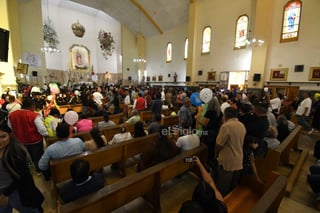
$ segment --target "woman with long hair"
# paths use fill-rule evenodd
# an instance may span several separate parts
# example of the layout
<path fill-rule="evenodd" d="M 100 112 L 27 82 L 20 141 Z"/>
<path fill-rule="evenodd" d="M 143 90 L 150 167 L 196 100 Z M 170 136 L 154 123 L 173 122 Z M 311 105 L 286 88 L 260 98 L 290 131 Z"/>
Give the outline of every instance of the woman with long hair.
<path fill-rule="evenodd" d="M 11 129 L 4 123 L 0 123 L 0 195 L 0 212 L 12 212 L 13 208 L 20 212 L 27 213 L 31 213 L 44 212 L 41 206 L 44 199 L 44 197 L 35 185 L 34 181 L 29 168 L 30 164 L 32 164 L 32 161 L 25 148 L 18 142 L 13 138 Z"/>
<path fill-rule="evenodd" d="M 105 136 L 100 134 L 99 129 L 98 127 L 95 127 L 91 129 L 90 134 L 92 139 L 88 141 L 85 142 L 85 149 L 88 150 L 93 151 L 97 149 L 105 146 L 106 144 L 107 146 L 107 140 Z"/>
<path fill-rule="evenodd" d="M 144 130 L 143 123 L 142 121 L 138 121 L 135 125 L 134 128 L 134 132 L 133 134 L 134 138 L 142 137 L 146 135 L 147 135 L 146 131 Z"/>

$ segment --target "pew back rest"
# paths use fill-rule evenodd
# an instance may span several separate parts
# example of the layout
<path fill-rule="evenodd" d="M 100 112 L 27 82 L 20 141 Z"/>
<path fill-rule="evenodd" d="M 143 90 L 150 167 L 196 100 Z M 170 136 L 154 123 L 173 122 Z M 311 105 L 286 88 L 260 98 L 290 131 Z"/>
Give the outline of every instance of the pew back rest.
<path fill-rule="evenodd" d="M 167 126 L 171 126 L 178 125 L 179 123 L 179 116 L 177 115 L 173 116 L 168 116 L 162 117 L 161 122 L 162 125 Z"/>
<path fill-rule="evenodd" d="M 109 118 L 109 120 L 113 121 L 116 125 L 119 125 L 119 122 L 122 117 L 123 119 L 123 113 L 119 113 L 119 114 L 110 115 Z M 90 117 L 89 120 L 90 118 L 93 122 L 93 126 L 97 126 L 98 122 L 103 121 L 104 121 L 104 117 L 102 116 L 99 116 L 95 117 Z"/>
<path fill-rule="evenodd" d="M 244 176 L 240 185 L 238 186 L 231 192 L 225 197 L 225 202 L 228 208 L 228 213 L 238 213 L 240 208 L 242 212 L 276 212 L 284 195 L 287 178 L 275 172 L 270 172 L 266 177 L 263 184 L 256 181 L 255 177 L 251 176 Z"/>
<path fill-rule="evenodd" d="M 140 114 L 140 120 L 145 122 L 148 121 L 152 121 L 152 115 L 153 117 L 152 111 L 141 111 Z"/>
<path fill-rule="evenodd" d="M 281 157 L 280 159 L 281 163 L 286 164 L 290 163 L 289 162 L 289 156 L 290 150 L 294 147 L 296 147 L 301 133 L 302 127 L 299 125 L 296 126 L 296 127 L 285 139 L 275 150 L 281 153 Z"/>
<path fill-rule="evenodd" d="M 140 172 L 121 179 L 114 184 L 105 186 L 104 188 L 90 195 L 81 198 L 75 201 L 62 205 L 61 212 L 65 213 L 70 212 L 84 213 L 87 212 L 109 212 L 125 204 L 138 197 L 151 192 L 151 199 L 149 200 L 154 206 L 159 213 L 160 211 L 160 190 L 161 184 L 168 180 L 173 178 L 185 171 L 194 168 L 196 164 L 184 163 L 184 158 L 196 155 L 202 160 L 206 159 L 207 149 L 206 145 L 202 144 L 200 146 L 192 150 L 186 151 L 181 153 L 175 157 L 164 162 L 158 164 Z"/>
<path fill-rule="evenodd" d="M 156 133 L 144 137 L 136 138 L 131 140 L 116 144 L 111 145 L 104 147 L 92 152 L 87 151 L 79 155 L 74 156 L 61 159 L 57 160 L 50 160 L 51 167 L 52 179 L 55 184 L 67 180 L 71 178 L 69 170 L 70 170 L 70 166 L 74 160 L 79 159 L 84 159 L 89 161 L 91 171 L 96 170 L 117 162 L 122 161 L 126 161 L 128 157 L 132 157 L 137 154 L 142 153 L 150 147 L 153 141 L 154 141 L 158 138 L 158 134 Z"/>

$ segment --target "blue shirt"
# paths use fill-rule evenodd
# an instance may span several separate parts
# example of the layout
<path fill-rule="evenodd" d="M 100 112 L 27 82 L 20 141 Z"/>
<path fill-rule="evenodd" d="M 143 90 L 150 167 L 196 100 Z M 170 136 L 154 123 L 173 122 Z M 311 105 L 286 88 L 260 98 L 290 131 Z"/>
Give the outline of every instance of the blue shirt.
<path fill-rule="evenodd" d="M 82 153 L 85 149 L 84 142 L 79 138 L 69 138 L 64 141 L 58 141 L 55 143 L 50 145 L 46 150 L 39 161 L 38 164 L 40 170 L 44 171 L 48 169 L 50 160 L 55 159 L 59 159 L 78 154 Z"/>

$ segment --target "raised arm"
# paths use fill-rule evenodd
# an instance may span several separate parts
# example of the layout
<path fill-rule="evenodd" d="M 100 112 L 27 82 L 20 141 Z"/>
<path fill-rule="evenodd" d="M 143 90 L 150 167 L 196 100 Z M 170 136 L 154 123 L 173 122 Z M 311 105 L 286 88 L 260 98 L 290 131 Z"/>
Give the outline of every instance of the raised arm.
<path fill-rule="evenodd" d="M 217 199 L 223 202 L 224 202 L 223 196 L 217 188 L 215 183 L 212 177 L 208 171 L 207 173 L 207 171 L 203 165 L 200 160 L 197 156 L 194 156 L 194 163 L 195 161 L 199 168 L 203 178 L 205 182 L 206 182 L 211 186 L 215 193 Z"/>

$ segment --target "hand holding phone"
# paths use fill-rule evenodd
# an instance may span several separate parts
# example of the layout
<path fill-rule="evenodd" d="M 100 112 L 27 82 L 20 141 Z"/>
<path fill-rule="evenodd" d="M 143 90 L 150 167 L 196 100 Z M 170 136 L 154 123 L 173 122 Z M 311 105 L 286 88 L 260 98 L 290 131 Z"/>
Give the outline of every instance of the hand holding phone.
<path fill-rule="evenodd" d="M 184 160 L 185 163 L 190 163 L 194 162 L 195 158 L 193 157 L 188 157 L 184 158 Z"/>

